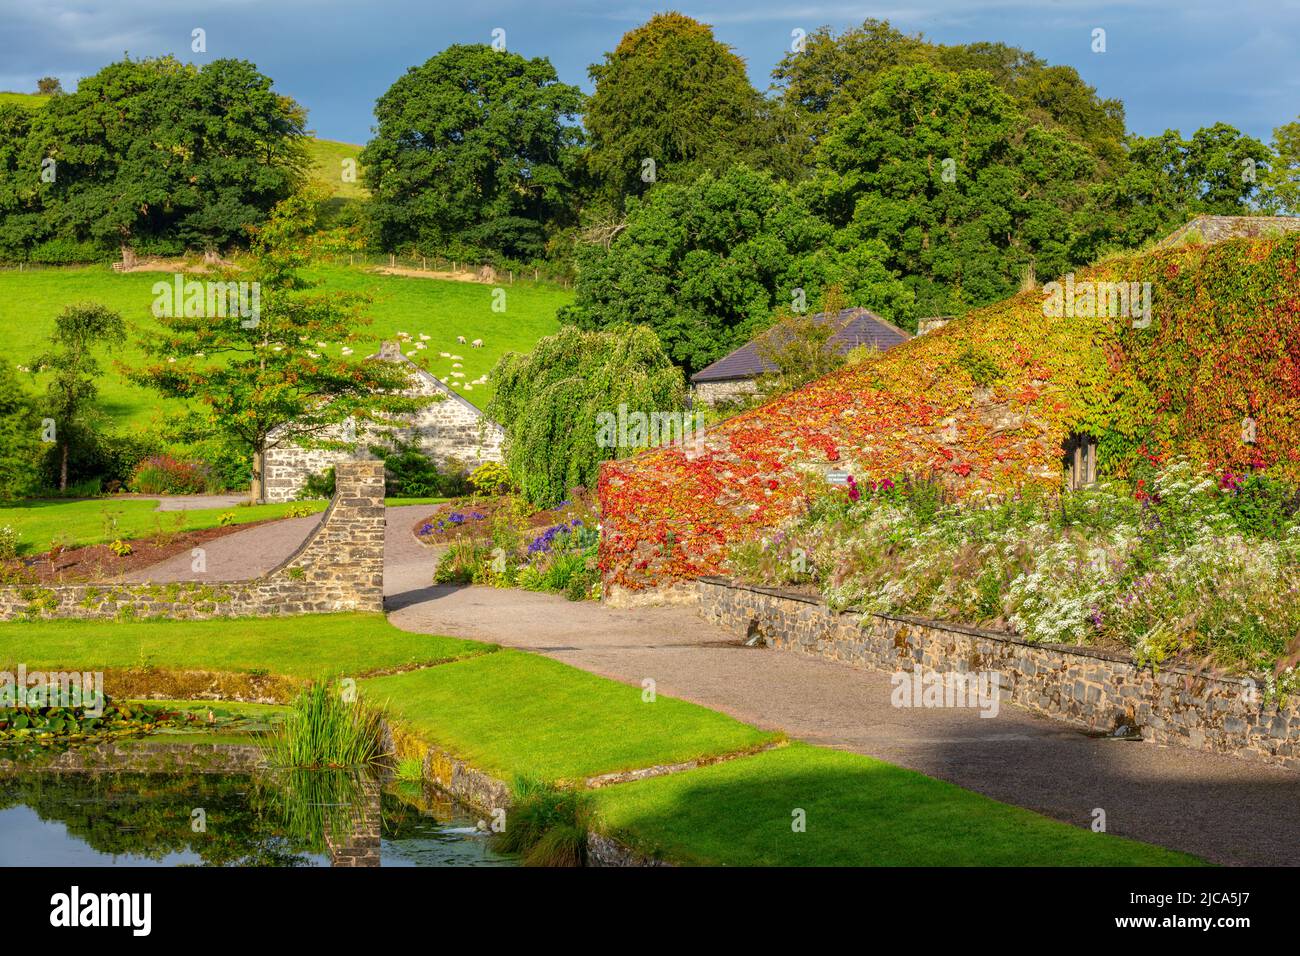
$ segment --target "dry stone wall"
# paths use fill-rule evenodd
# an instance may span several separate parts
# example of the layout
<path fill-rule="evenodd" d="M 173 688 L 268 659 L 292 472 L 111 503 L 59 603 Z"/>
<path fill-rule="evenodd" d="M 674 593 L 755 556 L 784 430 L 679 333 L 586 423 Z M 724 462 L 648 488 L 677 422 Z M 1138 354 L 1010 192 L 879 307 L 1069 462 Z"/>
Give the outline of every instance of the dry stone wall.
<path fill-rule="evenodd" d="M 1255 758 L 1286 766 L 1300 767 L 1300 701 L 1267 702 L 1260 690 L 1243 681 L 1198 673 L 1182 668 L 1142 669 L 1122 655 L 1082 647 L 1032 645 L 1007 635 L 956 625 L 899 617 L 830 611 L 819 598 L 782 590 L 739 585 L 718 577 L 699 580 L 700 614 L 709 622 L 748 637 L 758 636 L 771 647 L 888 671 L 991 672 L 999 676 L 1000 699 L 1096 732 L 1110 733 L 1124 726 L 1139 733 L 1145 741 Z"/>
<path fill-rule="evenodd" d="M 151 584 L 95 584 L 0 586 L 0 621 L 35 620 L 50 618 L 97 619 L 199 619 L 232 616 L 265 616 L 346 611 L 382 611 L 385 520 L 383 464 L 378 461 L 349 461 L 338 464 L 336 495 L 318 527 L 293 556 L 262 578 L 238 582 Z"/>

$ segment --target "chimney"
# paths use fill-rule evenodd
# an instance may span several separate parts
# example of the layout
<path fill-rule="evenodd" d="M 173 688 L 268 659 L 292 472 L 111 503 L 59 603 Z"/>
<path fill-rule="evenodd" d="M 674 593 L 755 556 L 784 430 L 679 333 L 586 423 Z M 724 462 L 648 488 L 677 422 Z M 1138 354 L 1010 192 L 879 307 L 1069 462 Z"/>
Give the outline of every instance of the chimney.
<path fill-rule="evenodd" d="M 389 361 L 397 361 L 403 357 L 400 343 L 395 340 L 382 340 L 379 356 L 382 360 Z"/>

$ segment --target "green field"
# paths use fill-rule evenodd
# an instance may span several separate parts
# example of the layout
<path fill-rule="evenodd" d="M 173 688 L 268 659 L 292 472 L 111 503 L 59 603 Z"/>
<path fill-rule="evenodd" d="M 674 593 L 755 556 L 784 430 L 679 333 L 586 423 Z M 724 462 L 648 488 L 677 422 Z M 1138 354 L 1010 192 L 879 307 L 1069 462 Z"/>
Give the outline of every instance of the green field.
<path fill-rule="evenodd" d="M 462 361 L 463 382 L 469 382 L 490 371 L 498 358 L 507 351 L 529 351 L 538 339 L 557 330 L 556 309 L 572 300 L 570 292 L 552 284 L 523 282 L 507 287 L 506 312 L 492 312 L 492 288 L 484 284 L 384 276 L 345 266 L 317 266 L 311 274 L 327 288 L 369 293 L 375 298 L 369 313 L 374 323 L 361 330 L 361 340 L 352 346 L 356 357 L 377 351 L 380 341 L 404 330 L 417 342 L 421 333 L 430 336 L 423 351 L 407 347 L 433 374 L 450 381 L 453 361 Z M 24 367 L 45 348 L 57 314 L 68 304 L 80 301 L 98 301 L 120 312 L 135 330 L 156 327 L 151 311 L 154 283 L 167 280 L 163 273 L 117 274 L 105 265 L 23 271 L 0 271 L 0 333 L 7 359 Z M 116 424 L 157 429 L 176 407 L 147 390 L 129 384 L 108 361 L 100 392 L 101 406 Z M 456 391 L 481 408 L 493 393 L 490 378 L 486 385 Z M 128 364 L 142 362 L 143 356 L 135 345 L 133 340 L 118 356 Z M 457 344 L 456 336 L 484 340 L 482 349 Z M 337 355 L 341 345 L 332 342 L 326 351 Z M 441 352 L 462 356 L 460 360 L 439 356 Z"/>
<path fill-rule="evenodd" d="M 45 95 L 8 92 L 0 92 L 0 105 L 15 104 L 31 108 L 42 107 L 50 97 Z"/>
<path fill-rule="evenodd" d="M 345 199 L 358 199 L 366 197 L 368 193 L 361 181 L 361 169 L 358 158 L 363 147 L 357 145 L 310 137 L 307 142 L 308 153 L 312 162 L 311 179 L 328 187 L 335 196 Z M 348 158 L 358 162 L 356 181 L 350 182 L 343 180 L 343 162 Z"/>

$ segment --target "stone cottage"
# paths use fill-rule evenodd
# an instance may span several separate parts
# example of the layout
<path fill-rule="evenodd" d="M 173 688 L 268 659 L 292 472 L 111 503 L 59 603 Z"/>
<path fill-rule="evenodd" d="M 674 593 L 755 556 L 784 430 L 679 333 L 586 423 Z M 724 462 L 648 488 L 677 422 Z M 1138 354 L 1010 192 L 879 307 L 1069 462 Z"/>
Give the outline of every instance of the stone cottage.
<path fill-rule="evenodd" d="M 414 384 L 410 394 L 433 397 L 437 399 L 415 413 L 399 417 L 383 436 L 373 429 L 359 429 L 352 451 L 306 448 L 287 442 L 268 449 L 264 464 L 266 498 L 267 502 L 285 502 L 296 498 L 309 478 L 346 459 L 375 457 L 368 450 L 368 445 L 395 439 L 416 445 L 441 469 L 471 470 L 486 461 L 500 461 L 503 431 L 497 424 L 488 420 L 478 408 L 403 354 L 399 342 L 385 341 L 376 355 L 369 356 L 365 361 L 387 361 L 408 363 Z M 341 428 L 322 436 L 336 441 L 345 439 Z"/>

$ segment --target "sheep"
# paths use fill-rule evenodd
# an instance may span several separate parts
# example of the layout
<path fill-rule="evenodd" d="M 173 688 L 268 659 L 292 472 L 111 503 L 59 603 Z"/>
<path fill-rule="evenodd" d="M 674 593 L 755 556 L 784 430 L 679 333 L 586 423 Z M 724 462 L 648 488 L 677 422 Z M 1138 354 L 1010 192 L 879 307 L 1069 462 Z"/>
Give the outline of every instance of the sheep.
<path fill-rule="evenodd" d="M 460 344 L 466 344 L 466 338 L 462 335 L 457 335 L 457 342 Z"/>
<path fill-rule="evenodd" d="M 470 343 L 471 347 L 478 348 L 483 347 L 483 339 L 475 339 Z"/>

